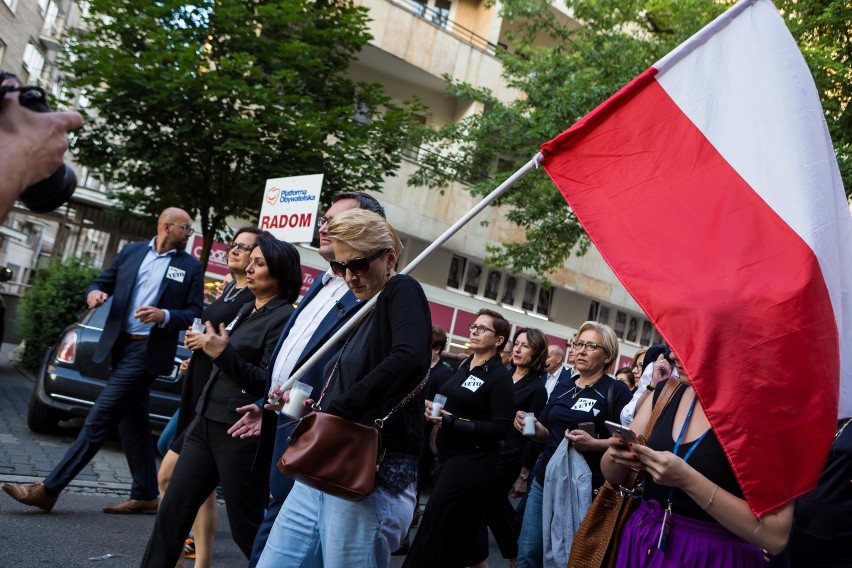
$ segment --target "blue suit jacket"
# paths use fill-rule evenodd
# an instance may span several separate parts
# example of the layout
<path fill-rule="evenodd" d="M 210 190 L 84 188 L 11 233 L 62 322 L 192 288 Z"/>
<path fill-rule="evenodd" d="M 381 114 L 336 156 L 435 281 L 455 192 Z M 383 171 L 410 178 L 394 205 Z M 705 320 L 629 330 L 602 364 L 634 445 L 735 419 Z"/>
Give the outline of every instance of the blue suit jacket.
<path fill-rule="evenodd" d="M 335 305 L 329 305 L 328 310 L 313 333 L 298 359 L 294 368 L 297 369 L 309 359 L 319 347 L 323 344 L 349 319 L 359 310 L 363 303 L 359 302 L 351 291 L 347 291 Z M 284 342 L 301 312 L 308 303 L 312 301 L 323 286 L 321 274 L 314 282 L 287 323 L 272 354 L 270 361 L 266 392 L 271 390 L 274 363 Z M 324 383 L 324 367 L 339 351 L 333 348 L 302 377 L 301 381 L 314 387 L 312 398 L 316 399 Z M 261 447 L 272 449 L 270 444 L 275 437 L 270 435 L 274 430 L 277 436 L 288 436 L 290 431 L 276 427 L 276 421 L 271 419 L 275 414 L 264 412 L 264 420 L 261 433 Z M 284 422 L 292 420 L 282 413 L 279 418 Z M 266 401 L 259 401 L 261 406 Z"/>
<path fill-rule="evenodd" d="M 169 310 L 170 322 L 164 327 L 152 326 L 148 342 L 148 372 L 157 375 L 170 373 L 173 368 L 180 330 L 188 328 L 193 319 L 200 316 L 203 306 L 203 276 L 200 263 L 185 251 L 178 251 L 171 259 L 168 267 L 177 269 L 169 279 L 169 269 L 161 282 L 154 306 Z M 109 354 L 122 330 L 128 312 L 137 306 L 131 306 L 138 270 L 146 254 L 149 241 L 131 243 L 124 247 L 101 274 L 87 288 L 86 295 L 95 290 L 104 291 L 112 297 L 109 314 L 102 334 L 94 353 L 94 362 L 103 362 Z"/>

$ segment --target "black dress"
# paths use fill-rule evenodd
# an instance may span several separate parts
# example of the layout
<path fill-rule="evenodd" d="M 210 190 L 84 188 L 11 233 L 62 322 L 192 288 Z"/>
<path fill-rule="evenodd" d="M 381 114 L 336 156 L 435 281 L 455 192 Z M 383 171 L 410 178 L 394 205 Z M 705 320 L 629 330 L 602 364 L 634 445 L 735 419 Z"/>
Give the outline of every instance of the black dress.
<path fill-rule="evenodd" d="M 477 548 L 477 535 L 481 527 L 482 499 L 485 487 L 495 474 L 502 441 L 512 427 L 514 399 L 511 375 L 501 362 L 500 356 L 496 355 L 482 365 L 470 369 L 471 358 L 463 362 L 456 373 L 446 382 L 441 391 L 447 398 L 445 409 L 453 416 L 445 416 L 437 436 L 438 458 L 434 488 L 426 507 L 421 524 L 404 563 L 403 567 L 439 566 L 443 567 L 468 566 L 482 560 L 473 558 Z"/>
<path fill-rule="evenodd" d="M 213 368 L 212 360 L 199 349 L 192 356 L 184 380 L 180 403 L 175 436 L 170 448 L 173 452 L 180 453 L 186 434 L 187 428 L 196 416 L 196 406 L 201 394 L 211 375 Z M 226 287 L 221 296 L 205 308 L 201 316 L 202 322 L 210 321 L 214 328 L 218 331 L 220 323 L 227 325 L 232 322 L 240 310 L 246 303 L 254 301 L 254 297 L 247 285 L 235 292 L 233 282 Z"/>

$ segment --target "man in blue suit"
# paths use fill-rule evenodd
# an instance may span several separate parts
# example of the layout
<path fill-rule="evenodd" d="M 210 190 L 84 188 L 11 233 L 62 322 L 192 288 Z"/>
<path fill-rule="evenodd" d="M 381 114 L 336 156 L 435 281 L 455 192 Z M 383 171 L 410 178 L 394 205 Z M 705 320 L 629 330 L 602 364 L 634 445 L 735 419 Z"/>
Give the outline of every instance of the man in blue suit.
<path fill-rule="evenodd" d="M 201 312 L 203 303 L 203 276 L 199 262 L 183 250 L 193 231 L 189 215 L 181 209 L 168 208 L 159 216 L 157 236 L 146 242 L 134 243 L 126 246 L 88 288 L 86 299 L 89 308 L 101 306 L 111 296 L 112 300 L 104 330 L 94 354 L 95 362 L 111 361 L 111 377 L 90 411 L 76 440 L 61 461 L 44 481 L 28 485 L 3 484 L 2 489 L 16 500 L 48 512 L 53 508 L 60 493 L 88 463 L 102 446 L 110 430 L 117 426 L 133 480 L 129 500 L 102 508 L 104 512 L 120 514 L 156 513 L 158 489 L 154 451 L 148 412 L 150 385 L 157 376 L 172 373 L 179 332 L 188 327 Z"/>
<path fill-rule="evenodd" d="M 334 276 L 330 269 L 317 278 L 286 325 L 271 358 L 267 391 L 281 384 L 312 356 L 361 306 L 342 278 Z M 289 445 L 288 439 L 295 426 L 290 418 L 281 413 L 276 422 L 266 420 L 260 425 L 261 407 L 264 401 L 239 409 L 245 416 L 230 429 L 233 436 L 257 435 L 258 429 L 261 436 L 260 451 L 272 451 L 273 460 L 270 472 L 269 485 L 272 498 L 256 537 L 250 561 L 250 568 L 256 565 L 281 506 L 292 488 L 294 481 L 278 470 L 277 461 Z M 360 208 L 370 210 L 384 217 L 384 208 L 372 197 L 364 193 L 346 192 L 337 194 L 332 198 L 333 204 L 319 221 L 320 255 L 327 261 L 334 260 L 331 240 L 327 238 L 327 222 L 347 209 Z M 327 362 L 336 354 L 333 348 L 303 376 L 301 381 L 314 387 L 311 398 L 317 399 L 324 381 L 323 371 Z"/>

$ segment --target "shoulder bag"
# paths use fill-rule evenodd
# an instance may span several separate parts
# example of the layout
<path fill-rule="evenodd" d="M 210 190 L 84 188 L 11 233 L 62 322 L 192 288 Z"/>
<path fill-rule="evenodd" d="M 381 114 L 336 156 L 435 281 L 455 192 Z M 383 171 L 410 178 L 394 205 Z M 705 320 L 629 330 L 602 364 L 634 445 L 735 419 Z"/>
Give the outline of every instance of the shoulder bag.
<path fill-rule="evenodd" d="M 320 405 L 339 365 L 345 345 L 325 384 L 319 399 L 313 406 L 314 411 L 303 417 L 289 438 L 290 444 L 277 464 L 281 471 L 308 486 L 334 496 L 353 501 L 362 500 L 374 491 L 376 474 L 384 454 L 381 448 L 380 431 L 387 420 L 415 397 L 428 382 L 429 372 L 415 389 L 411 392 L 382 419 L 376 419 L 373 425 L 362 425 L 334 415 L 322 412 Z"/>
<path fill-rule="evenodd" d="M 600 488 L 574 536 L 568 562 L 568 568 L 611 568 L 615 566 L 621 537 L 626 522 L 642 498 L 644 473 L 630 470 L 627 477 L 621 484 L 614 486 L 607 482 Z M 655 405 L 644 435 L 640 439 L 644 444 L 660 414 L 678 388 L 671 379 L 666 384 L 664 389 Z"/>

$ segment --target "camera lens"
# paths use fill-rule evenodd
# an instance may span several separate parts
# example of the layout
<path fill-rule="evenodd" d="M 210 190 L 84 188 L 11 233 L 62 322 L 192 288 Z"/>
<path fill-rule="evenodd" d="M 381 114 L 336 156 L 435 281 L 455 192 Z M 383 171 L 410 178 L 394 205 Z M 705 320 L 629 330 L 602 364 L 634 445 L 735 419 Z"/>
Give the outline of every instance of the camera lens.
<path fill-rule="evenodd" d="M 20 195 L 20 199 L 29 210 L 38 213 L 46 213 L 54 210 L 67 202 L 75 192 L 77 184 L 76 176 L 73 170 L 63 164 L 50 177 L 30 186 Z"/>

